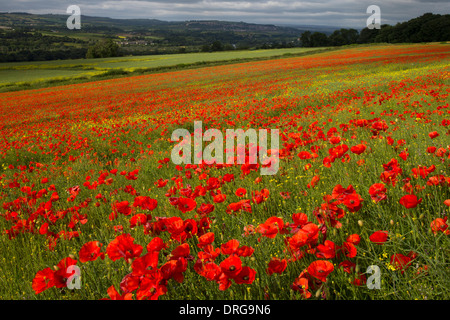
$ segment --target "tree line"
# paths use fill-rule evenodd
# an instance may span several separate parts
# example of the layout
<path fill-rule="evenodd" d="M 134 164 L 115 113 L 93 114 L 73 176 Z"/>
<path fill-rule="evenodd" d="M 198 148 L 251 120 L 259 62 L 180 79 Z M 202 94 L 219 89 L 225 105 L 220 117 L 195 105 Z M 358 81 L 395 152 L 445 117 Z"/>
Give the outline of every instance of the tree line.
<path fill-rule="evenodd" d="M 343 29 L 337 30 L 328 36 L 324 33 L 307 31 L 302 33 L 301 38 L 302 46 L 307 47 L 340 46 L 344 45 L 357 44 L 382 43 L 409 43 L 432 42 L 450 41 L 450 15 L 443 15 L 427 13 L 419 17 L 412 19 L 406 22 L 399 23 L 394 26 L 383 24 L 380 29 L 370 29 L 366 27 L 359 32 L 355 29 Z"/>

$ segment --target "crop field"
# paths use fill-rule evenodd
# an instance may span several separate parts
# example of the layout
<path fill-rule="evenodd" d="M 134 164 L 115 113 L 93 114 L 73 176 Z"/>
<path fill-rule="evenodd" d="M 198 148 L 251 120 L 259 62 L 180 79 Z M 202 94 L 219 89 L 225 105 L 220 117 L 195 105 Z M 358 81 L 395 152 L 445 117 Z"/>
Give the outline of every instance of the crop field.
<path fill-rule="evenodd" d="M 450 247 L 448 223 L 450 208 L 450 44 L 426 44 L 353 47 L 302 56 L 222 65 L 22 91 L 0 93 L 0 299 L 52 300 L 56 299 L 247 300 L 356 300 L 450 299 Z M 277 156 L 279 169 L 271 175 L 261 175 L 262 164 L 249 161 L 255 146 L 245 141 L 246 163 L 242 163 L 173 163 L 173 131 L 184 128 L 194 137 L 194 121 L 202 121 L 203 131 L 214 128 L 225 134 L 227 129 L 279 129 L 279 148 L 269 148 Z M 119 61 L 98 61 L 104 67 L 151 66 L 153 61 Z"/>
<path fill-rule="evenodd" d="M 281 57 L 291 55 L 303 55 L 313 52 L 330 50 L 330 48 L 290 48 L 286 49 L 254 50 L 202 53 L 174 54 L 124 57 L 93 59 L 62 60 L 27 62 L 1 63 L 0 68 L 0 92 L 52 86 L 59 82 L 65 82 L 69 84 L 76 82 L 86 82 L 119 75 L 129 75 L 174 69 L 180 69 L 211 64 L 221 64 L 225 62 L 237 62 L 245 60 L 267 59 L 271 57 Z"/>

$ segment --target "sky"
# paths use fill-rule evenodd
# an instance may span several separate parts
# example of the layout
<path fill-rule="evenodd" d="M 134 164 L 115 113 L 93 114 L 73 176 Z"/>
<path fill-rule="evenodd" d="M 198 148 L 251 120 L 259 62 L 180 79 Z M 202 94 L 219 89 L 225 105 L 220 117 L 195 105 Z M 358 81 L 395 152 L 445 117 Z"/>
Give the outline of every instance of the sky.
<path fill-rule="evenodd" d="M 58 14 L 65 14 L 69 5 L 77 5 L 81 8 L 81 15 L 117 18 L 133 18 L 156 19 L 168 21 L 203 20 L 218 20 L 281 25 L 308 25 L 350 27 L 360 29 L 365 28 L 367 20 L 371 14 L 366 12 L 369 5 L 377 5 L 381 12 L 381 24 L 388 24 L 393 25 L 419 16 L 425 13 L 450 14 L 450 0 L 320 0 L 316 1 L 276 0 L 228 0 L 224 1 L 212 0 L 72 0 L 0 0 L 0 12 L 25 12 L 39 14 L 51 13 Z"/>

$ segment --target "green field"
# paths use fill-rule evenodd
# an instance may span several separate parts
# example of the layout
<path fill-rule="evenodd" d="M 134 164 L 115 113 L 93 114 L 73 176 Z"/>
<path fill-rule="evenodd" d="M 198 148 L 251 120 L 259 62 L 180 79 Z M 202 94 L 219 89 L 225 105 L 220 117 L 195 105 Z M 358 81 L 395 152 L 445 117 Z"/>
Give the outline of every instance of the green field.
<path fill-rule="evenodd" d="M 27 62 L 4 63 L 0 64 L 0 92 L 42 87 L 86 81 L 120 76 L 155 72 L 173 69 L 181 69 L 198 66 L 212 65 L 217 63 L 236 62 L 306 54 L 314 52 L 329 50 L 329 48 L 288 48 L 284 49 L 278 49 L 243 51 L 234 51 L 206 53 L 196 53 L 161 55 L 140 56 L 94 59 L 85 59 Z"/>

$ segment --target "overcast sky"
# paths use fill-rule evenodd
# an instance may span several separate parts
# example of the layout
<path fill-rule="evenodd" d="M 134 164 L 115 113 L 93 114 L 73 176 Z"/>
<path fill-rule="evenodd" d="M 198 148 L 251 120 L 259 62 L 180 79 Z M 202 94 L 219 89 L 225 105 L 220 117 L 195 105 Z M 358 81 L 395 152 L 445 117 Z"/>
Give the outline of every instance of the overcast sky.
<path fill-rule="evenodd" d="M 242 21 L 252 23 L 263 23 L 281 25 L 285 24 L 304 25 L 318 25 L 361 28 L 365 28 L 368 16 L 366 10 L 369 5 L 378 5 L 381 10 L 381 24 L 392 24 L 402 22 L 421 15 L 427 12 L 446 14 L 450 14 L 450 0 L 320 0 L 316 1 L 308 0 L 304 1 L 288 0 L 228 0 L 224 1 L 214 0 L 84 0 L 0 0 L 0 12 L 58 13 L 66 15 L 66 10 L 69 5 L 79 5 L 82 15 L 118 18 L 143 18 L 173 21 L 196 20 L 215 20 Z"/>

